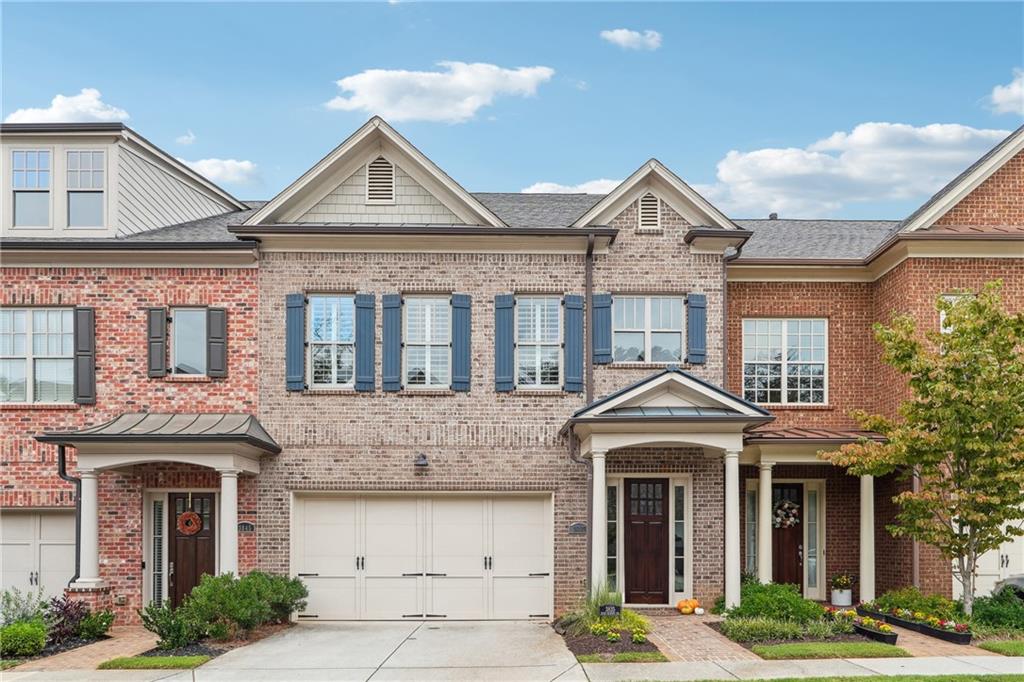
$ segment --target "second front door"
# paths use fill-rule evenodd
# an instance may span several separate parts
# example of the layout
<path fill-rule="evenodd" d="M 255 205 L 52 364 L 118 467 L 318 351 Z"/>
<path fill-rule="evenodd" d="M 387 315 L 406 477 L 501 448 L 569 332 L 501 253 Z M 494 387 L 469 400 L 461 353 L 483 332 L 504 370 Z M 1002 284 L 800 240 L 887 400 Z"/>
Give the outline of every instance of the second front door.
<path fill-rule="evenodd" d="M 202 575 L 216 573 L 214 493 L 170 493 L 168 497 L 168 577 L 168 594 L 172 606 L 177 607 L 199 582 Z"/>

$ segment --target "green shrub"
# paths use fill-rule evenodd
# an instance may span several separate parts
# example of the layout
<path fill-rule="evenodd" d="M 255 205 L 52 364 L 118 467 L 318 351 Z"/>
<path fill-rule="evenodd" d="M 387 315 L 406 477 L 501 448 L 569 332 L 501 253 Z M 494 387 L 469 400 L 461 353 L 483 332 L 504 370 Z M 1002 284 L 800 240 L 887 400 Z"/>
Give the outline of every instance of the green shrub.
<path fill-rule="evenodd" d="M 112 611 L 106 610 L 105 611 L 93 612 L 84 617 L 79 624 L 78 631 L 78 636 L 84 639 L 97 639 L 105 635 L 111 626 L 115 617 Z"/>
<path fill-rule="evenodd" d="M 181 608 L 187 612 L 193 620 L 208 627 L 220 623 L 227 625 L 232 634 L 245 633 L 270 620 L 273 616 L 270 604 L 262 598 L 256 580 L 236 579 L 232 574 L 224 574 L 217 576 L 205 575 L 185 600 Z"/>
<path fill-rule="evenodd" d="M 872 604 L 874 608 L 881 612 L 888 613 L 894 608 L 908 609 L 917 612 L 921 612 L 944 619 L 960 621 L 965 617 L 961 604 L 938 594 L 926 595 L 916 588 L 912 587 L 906 587 L 895 590 L 891 590 L 876 599 Z"/>
<path fill-rule="evenodd" d="M 811 621 L 805 624 L 803 637 L 810 640 L 825 639 L 830 639 L 842 634 L 850 634 L 854 632 L 852 619 L 824 619 L 817 621 Z"/>
<path fill-rule="evenodd" d="M 162 649 L 172 649 L 187 646 L 196 642 L 205 635 L 205 624 L 194 620 L 191 613 L 184 609 L 173 609 L 168 605 L 159 605 L 151 604 L 138 612 L 144 627 L 158 636 L 157 646 Z"/>
<path fill-rule="evenodd" d="M 84 602 L 71 599 L 66 596 L 52 598 L 45 608 L 44 613 L 44 619 L 48 634 L 48 642 L 52 644 L 60 644 L 77 635 L 82 621 L 90 612 L 89 606 Z"/>
<path fill-rule="evenodd" d="M 47 635 L 46 625 L 40 617 L 32 620 L 24 620 L 15 622 L 0 628 L 0 655 L 6 658 L 35 656 L 41 653 L 46 645 Z"/>
<path fill-rule="evenodd" d="M 37 620 L 43 616 L 44 608 L 44 602 L 42 594 L 42 586 L 35 592 L 22 593 L 19 589 L 4 590 L 0 598 L 0 625 L 5 626 L 17 622 Z"/>
<path fill-rule="evenodd" d="M 598 636 L 606 636 L 607 632 L 616 631 L 641 632 L 646 635 L 650 630 L 650 621 L 634 611 L 622 609 L 620 616 L 614 618 L 599 616 L 600 605 L 613 604 L 622 605 L 622 594 L 603 589 L 595 595 L 585 598 L 575 610 L 565 615 L 557 623 L 568 632 L 577 636 L 590 632 Z"/>
<path fill-rule="evenodd" d="M 271 611 L 273 620 L 277 622 L 286 622 L 294 611 L 305 609 L 308 591 L 304 584 L 299 579 L 253 571 L 242 578 L 241 582 L 251 582 L 256 592 L 260 598 L 268 603 Z"/>
<path fill-rule="evenodd" d="M 761 642 L 775 640 L 801 639 L 804 629 L 801 624 L 794 621 L 760 617 L 730 617 L 721 623 L 721 631 L 724 636 L 736 642 Z"/>
<path fill-rule="evenodd" d="M 975 623 L 991 626 L 1024 629 L 1024 601 L 1015 589 L 1009 586 L 1005 586 L 998 592 L 988 597 L 980 597 L 975 600 L 972 618 Z"/>
<path fill-rule="evenodd" d="M 789 620 L 799 623 L 805 623 L 821 619 L 825 612 L 820 604 L 803 598 L 800 594 L 797 586 L 783 584 L 748 582 L 742 585 L 740 605 L 725 612 L 728 618 L 747 618 L 760 617 L 779 620 Z"/>

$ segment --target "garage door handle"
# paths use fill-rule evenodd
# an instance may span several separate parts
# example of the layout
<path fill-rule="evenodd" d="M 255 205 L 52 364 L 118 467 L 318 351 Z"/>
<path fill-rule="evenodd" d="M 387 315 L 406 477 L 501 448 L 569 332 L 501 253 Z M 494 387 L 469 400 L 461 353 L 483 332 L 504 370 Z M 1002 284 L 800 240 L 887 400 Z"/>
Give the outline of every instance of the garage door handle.
<path fill-rule="evenodd" d="M 298 573 L 297 576 L 301 578 L 302 577 L 317 577 L 320 575 L 317 573 Z"/>
<path fill-rule="evenodd" d="M 538 572 L 536 573 L 529 573 L 529 577 L 543 577 L 548 576 L 551 574 L 547 572 Z"/>

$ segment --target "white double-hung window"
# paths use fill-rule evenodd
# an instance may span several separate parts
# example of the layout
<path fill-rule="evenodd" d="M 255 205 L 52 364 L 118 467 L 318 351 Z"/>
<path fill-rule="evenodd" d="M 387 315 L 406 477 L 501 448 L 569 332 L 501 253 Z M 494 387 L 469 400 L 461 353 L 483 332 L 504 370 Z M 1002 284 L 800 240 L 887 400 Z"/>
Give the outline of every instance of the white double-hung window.
<path fill-rule="evenodd" d="M 827 321 L 823 319 L 743 319 L 743 395 L 746 400 L 762 404 L 824 404 L 827 400 Z"/>
<path fill-rule="evenodd" d="M 516 298 L 516 344 L 517 386 L 523 388 L 559 388 L 561 384 L 562 333 L 561 328 L 561 298 L 549 296 L 522 296 Z"/>
<path fill-rule="evenodd" d="M 613 362 L 641 362 L 670 363 L 681 362 L 683 355 L 683 298 L 679 296 L 615 296 L 612 303 L 613 323 Z"/>
<path fill-rule="evenodd" d="M 406 386 L 425 388 L 448 388 L 451 384 L 451 303 L 449 297 L 411 296 L 404 300 L 404 374 Z"/>
<path fill-rule="evenodd" d="M 47 150 L 26 150 L 13 150 L 11 159 L 13 227 L 50 227 L 51 152 Z"/>
<path fill-rule="evenodd" d="M 324 294 L 308 296 L 308 333 L 310 378 L 309 385 L 314 388 L 348 387 L 353 385 L 354 379 L 355 344 L 355 312 L 354 295 L 332 295 Z"/>
<path fill-rule="evenodd" d="M 20 309 L 0 308 L 0 402 L 13 403 L 69 403 L 74 401 L 74 311 L 68 308 Z"/>
<path fill-rule="evenodd" d="M 95 228 L 104 227 L 105 152 L 101 150 L 68 150 L 67 155 L 67 224 L 69 228 L 81 227 Z"/>

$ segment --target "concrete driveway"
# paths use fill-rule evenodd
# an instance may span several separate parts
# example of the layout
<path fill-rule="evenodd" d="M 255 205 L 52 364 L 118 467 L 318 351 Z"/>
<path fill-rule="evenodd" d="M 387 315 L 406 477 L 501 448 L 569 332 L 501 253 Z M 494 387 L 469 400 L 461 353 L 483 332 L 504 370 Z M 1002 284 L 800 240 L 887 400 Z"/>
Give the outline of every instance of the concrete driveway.
<path fill-rule="evenodd" d="M 546 624 L 527 622 L 437 622 L 411 623 L 364 622 L 360 623 L 301 623 L 283 633 L 230 652 L 193 671 L 195 682 L 279 680 L 359 680 L 538 680 L 566 682 L 586 679 L 582 670 L 557 634 Z M 193 680 L 190 673 L 163 678 L 167 680 Z"/>

